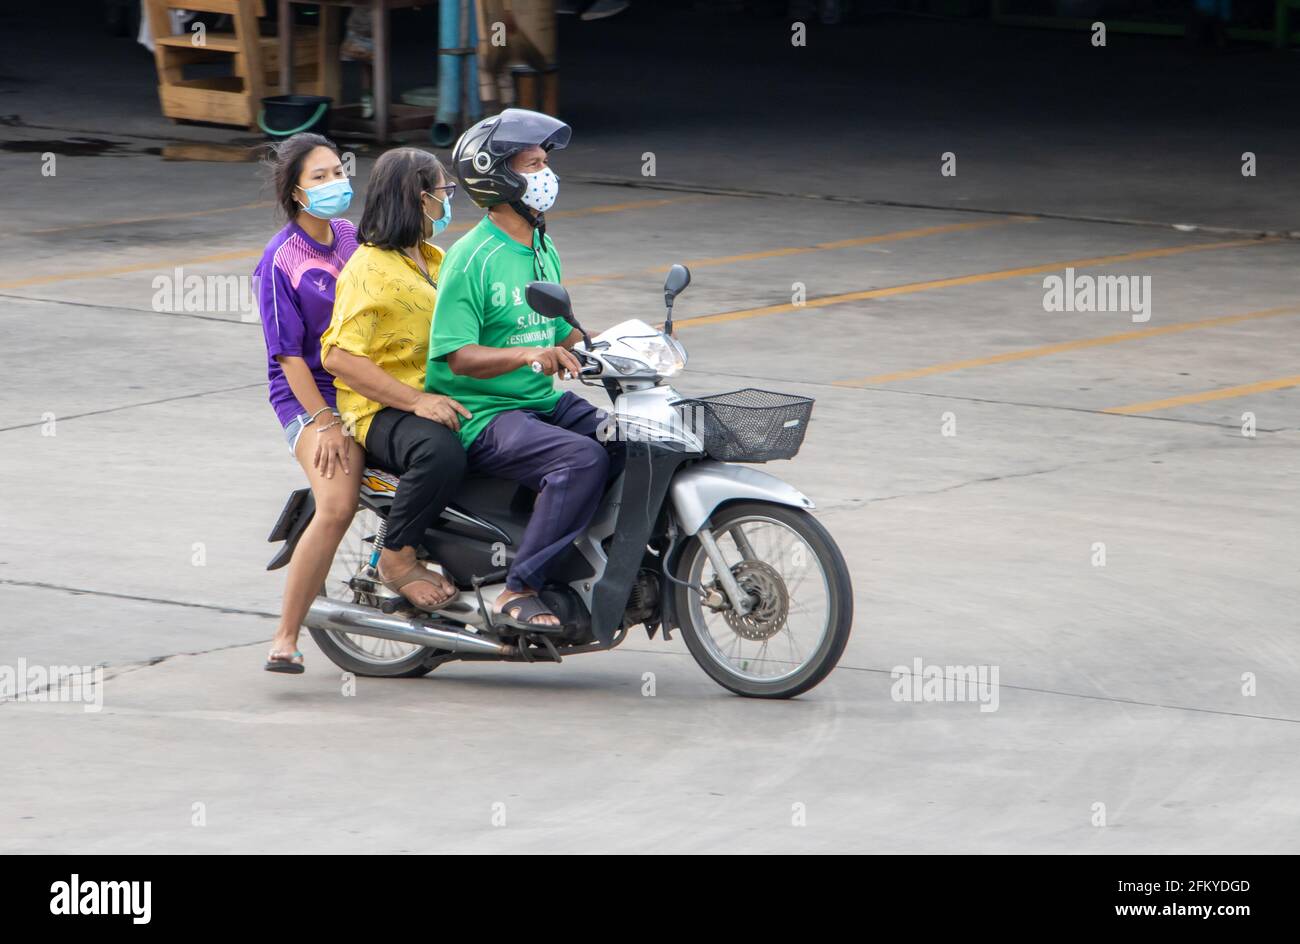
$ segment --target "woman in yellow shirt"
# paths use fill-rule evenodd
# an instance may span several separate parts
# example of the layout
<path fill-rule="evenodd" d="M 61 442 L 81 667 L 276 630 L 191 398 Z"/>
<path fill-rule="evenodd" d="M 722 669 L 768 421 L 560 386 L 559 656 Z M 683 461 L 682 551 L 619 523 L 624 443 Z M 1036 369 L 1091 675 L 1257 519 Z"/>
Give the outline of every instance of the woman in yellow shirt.
<path fill-rule="evenodd" d="M 424 531 L 436 520 L 463 476 L 467 459 L 457 434 L 461 417 L 471 416 L 456 400 L 423 391 L 429 335 L 443 251 L 429 241 L 450 223 L 453 184 L 434 155 L 412 148 L 400 148 L 383 153 L 370 174 L 365 205 L 357 231 L 359 245 L 338 277 L 331 325 L 321 337 L 323 366 L 335 377 L 338 412 L 372 464 L 401 477 L 389 514 L 385 543 L 377 567 L 385 585 L 422 609 L 431 610 L 455 595 L 455 588 L 445 577 L 416 561 Z"/>

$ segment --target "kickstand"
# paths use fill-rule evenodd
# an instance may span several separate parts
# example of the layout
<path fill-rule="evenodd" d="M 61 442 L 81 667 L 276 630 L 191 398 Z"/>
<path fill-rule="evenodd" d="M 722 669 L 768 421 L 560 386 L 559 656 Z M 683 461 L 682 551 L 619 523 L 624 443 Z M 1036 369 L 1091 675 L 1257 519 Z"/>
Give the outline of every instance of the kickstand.
<path fill-rule="evenodd" d="M 545 646 L 554 662 L 558 663 L 562 662 L 562 658 L 549 636 L 545 635 L 540 636 L 542 642 Z"/>

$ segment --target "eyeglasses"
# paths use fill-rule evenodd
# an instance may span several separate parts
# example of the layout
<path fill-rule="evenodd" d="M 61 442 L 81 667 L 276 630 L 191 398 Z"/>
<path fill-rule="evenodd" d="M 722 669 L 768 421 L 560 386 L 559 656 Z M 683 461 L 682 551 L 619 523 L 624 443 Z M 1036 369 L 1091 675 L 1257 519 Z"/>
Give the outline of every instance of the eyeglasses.
<path fill-rule="evenodd" d="M 439 187 L 434 187 L 428 192 L 432 194 L 437 194 L 442 193 L 444 199 L 451 199 L 454 195 L 457 189 L 458 184 L 452 183 Z"/>

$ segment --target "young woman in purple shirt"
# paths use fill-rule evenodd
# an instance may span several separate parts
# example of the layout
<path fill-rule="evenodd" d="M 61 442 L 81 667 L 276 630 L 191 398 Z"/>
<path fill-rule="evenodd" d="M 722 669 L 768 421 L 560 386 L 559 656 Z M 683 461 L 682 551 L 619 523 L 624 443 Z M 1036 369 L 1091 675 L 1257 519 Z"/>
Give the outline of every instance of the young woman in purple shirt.
<path fill-rule="evenodd" d="M 280 620 L 265 667 L 269 671 L 297 674 L 304 671 L 302 654 L 297 649 L 298 632 L 311 602 L 324 580 L 338 545 L 354 517 L 364 460 L 362 448 L 348 435 L 336 411 L 334 379 L 321 365 L 321 335 L 331 322 L 337 276 L 357 246 L 354 225 L 341 216 L 349 207 L 352 190 L 335 146 L 323 136 L 299 133 L 278 146 L 270 167 L 277 203 L 288 222 L 270 241 L 253 274 L 266 343 L 270 401 L 284 432 L 290 450 L 305 471 L 315 499 L 315 514 L 296 547 L 289 567 Z"/>

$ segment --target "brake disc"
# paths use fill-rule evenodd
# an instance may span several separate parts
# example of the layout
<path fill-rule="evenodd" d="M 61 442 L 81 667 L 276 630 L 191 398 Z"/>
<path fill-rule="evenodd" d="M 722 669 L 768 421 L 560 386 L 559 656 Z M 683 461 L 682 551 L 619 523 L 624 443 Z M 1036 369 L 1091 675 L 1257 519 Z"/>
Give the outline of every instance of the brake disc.
<path fill-rule="evenodd" d="M 773 567 L 761 561 L 745 560 L 734 566 L 732 571 L 740 588 L 755 602 L 747 614 L 742 615 L 730 608 L 723 610 L 722 615 L 732 630 L 745 639 L 759 641 L 769 639 L 785 626 L 789 610 L 789 596 L 783 579 Z"/>

